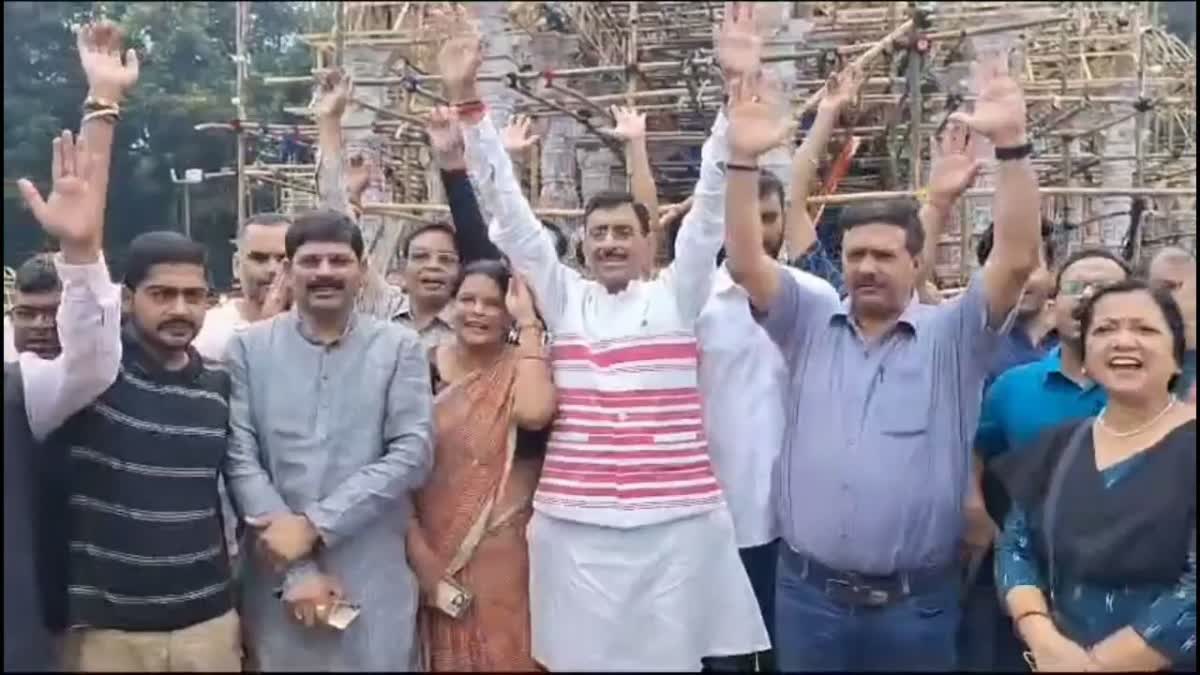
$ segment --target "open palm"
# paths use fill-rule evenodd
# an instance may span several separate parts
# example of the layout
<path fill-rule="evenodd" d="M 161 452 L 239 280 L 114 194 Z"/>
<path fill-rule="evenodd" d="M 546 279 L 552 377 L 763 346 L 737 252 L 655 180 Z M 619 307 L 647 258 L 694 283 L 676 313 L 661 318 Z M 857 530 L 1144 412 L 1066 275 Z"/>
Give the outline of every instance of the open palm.
<path fill-rule="evenodd" d="M 617 106 L 611 106 L 610 112 L 615 121 L 615 127 L 600 129 L 602 133 L 625 142 L 641 139 L 645 137 L 646 129 L 646 117 L 644 113 L 639 113 L 636 109 Z"/>
<path fill-rule="evenodd" d="M 729 114 L 730 121 L 728 134 L 731 149 L 737 154 L 756 157 L 779 145 L 788 135 L 791 124 L 777 84 L 766 81 L 762 76 L 749 76 L 736 83 L 731 96 Z"/>
<path fill-rule="evenodd" d="M 531 119 L 527 116 L 519 115 L 512 118 L 501 133 L 502 144 L 510 156 L 519 156 L 533 146 L 540 140 L 539 136 L 530 133 Z"/>
<path fill-rule="evenodd" d="M 68 130 L 52 142 L 52 169 L 53 187 L 49 198 L 44 200 L 36 187 L 27 178 L 18 181 L 18 187 L 26 203 L 47 234 L 65 243 L 92 243 L 100 232 L 97 224 L 102 219 L 95 217 L 98 206 L 97 196 L 90 181 L 96 159 L 88 152 L 85 142 L 81 137 L 77 142 Z"/>
<path fill-rule="evenodd" d="M 130 49 L 126 52 L 124 63 L 121 56 L 122 36 L 120 29 L 113 22 L 102 20 L 83 27 L 77 33 L 77 43 L 81 62 L 91 93 L 116 103 L 135 84 L 139 76 L 139 62 L 135 51 Z"/>
<path fill-rule="evenodd" d="M 974 136 L 968 138 L 967 129 L 960 123 L 950 123 L 946 128 L 942 140 L 935 139 L 933 146 L 932 166 L 927 188 L 931 201 L 942 207 L 947 207 L 957 200 L 974 182 L 982 165 L 975 157 Z"/>
<path fill-rule="evenodd" d="M 482 37 L 475 22 L 471 18 L 464 7 L 459 6 L 448 12 L 441 12 L 434 15 L 435 30 L 441 33 L 445 41 L 438 54 L 437 61 L 440 75 L 447 94 L 452 99 L 458 99 L 470 88 L 474 85 L 482 60 Z"/>
<path fill-rule="evenodd" d="M 979 82 L 979 93 L 972 112 L 954 112 L 949 119 L 964 124 L 999 145 L 1023 141 L 1026 124 L 1026 103 L 1019 85 L 1008 73 L 1007 61 L 1001 57 L 976 65 L 974 69 Z"/>
<path fill-rule="evenodd" d="M 762 40 L 757 31 L 754 18 L 754 2 L 732 2 L 727 4 L 724 19 L 715 37 L 717 60 L 727 82 L 747 75 L 756 71 L 761 64 Z"/>

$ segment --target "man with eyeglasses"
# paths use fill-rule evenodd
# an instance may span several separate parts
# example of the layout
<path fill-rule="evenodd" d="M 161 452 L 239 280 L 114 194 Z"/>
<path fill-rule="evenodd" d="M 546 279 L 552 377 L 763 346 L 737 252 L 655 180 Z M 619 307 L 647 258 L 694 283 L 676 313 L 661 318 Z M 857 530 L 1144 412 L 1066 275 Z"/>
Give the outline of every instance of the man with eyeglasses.
<path fill-rule="evenodd" d="M 51 258 L 45 255 L 38 255 L 28 260 L 19 267 L 16 273 L 13 304 L 5 320 L 6 342 L 11 337 L 13 354 L 8 354 L 7 343 L 5 361 L 15 361 L 19 353 L 30 352 L 43 359 L 51 360 L 57 357 L 61 351 L 57 330 L 56 316 L 61 297 L 62 286 Z"/>
<path fill-rule="evenodd" d="M 1076 311 L 1083 300 L 1102 287 L 1125 280 L 1130 276 L 1130 269 L 1120 257 L 1104 249 L 1084 249 L 1070 256 L 1058 271 L 1053 298 L 1055 329 L 1061 343 L 1043 359 L 1010 369 L 999 376 L 986 392 L 974 446 L 984 467 L 981 483 L 986 510 L 994 523 L 1002 523 L 1009 507 L 1008 497 L 987 468 L 987 463 L 1008 452 L 1022 449 L 1046 430 L 1072 419 L 1097 415 L 1107 402 L 1104 390 L 1089 379 L 1083 369 L 1082 337 Z M 1013 638 L 1015 634 L 1006 613 L 996 607 L 988 614 L 992 620 L 992 641 L 979 641 L 990 648 L 991 654 L 974 653 L 974 662 L 962 665 L 965 670 L 1024 670 L 1021 645 Z M 975 583 L 991 586 L 991 556 L 986 556 L 981 565 L 982 573 Z M 977 617 L 974 628 L 982 632 L 985 622 Z M 983 612 L 994 608 L 990 605 L 977 610 Z"/>
<path fill-rule="evenodd" d="M 417 228 L 405 242 L 403 248 L 405 263 L 403 273 L 406 296 L 394 319 L 416 331 L 425 347 L 430 347 L 452 337 L 449 301 L 453 284 L 460 270 L 460 260 L 453 227 L 440 223 L 430 223 Z"/>

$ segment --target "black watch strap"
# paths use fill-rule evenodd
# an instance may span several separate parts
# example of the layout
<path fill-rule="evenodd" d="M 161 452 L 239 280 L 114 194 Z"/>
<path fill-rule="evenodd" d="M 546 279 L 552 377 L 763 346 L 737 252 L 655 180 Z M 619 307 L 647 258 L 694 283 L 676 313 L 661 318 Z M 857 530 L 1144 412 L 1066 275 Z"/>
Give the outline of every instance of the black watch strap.
<path fill-rule="evenodd" d="M 1022 145 L 1010 147 L 995 147 L 995 159 L 1002 161 L 1019 160 L 1031 156 L 1033 152 L 1033 144 L 1028 142 Z"/>

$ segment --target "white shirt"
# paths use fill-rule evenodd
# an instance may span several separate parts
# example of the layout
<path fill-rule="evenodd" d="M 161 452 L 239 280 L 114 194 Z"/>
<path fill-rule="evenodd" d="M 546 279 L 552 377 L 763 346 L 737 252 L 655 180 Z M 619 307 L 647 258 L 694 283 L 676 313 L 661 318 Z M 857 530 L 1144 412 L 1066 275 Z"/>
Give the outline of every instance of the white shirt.
<path fill-rule="evenodd" d="M 733 517 L 738 547 L 745 548 L 766 544 L 778 537 L 772 500 L 772 474 L 782 448 L 786 420 L 785 405 L 787 370 L 781 351 L 751 314 L 748 293 L 732 280 L 723 264 L 715 273 L 711 296 L 695 325 L 701 351 L 699 377 L 710 456 Z M 836 303 L 838 294 L 829 283 L 811 274 L 792 268 L 786 268 L 801 285 L 827 295 Z"/>
<path fill-rule="evenodd" d="M 62 298 L 57 314 L 57 326 L 62 352 L 54 360 L 46 360 L 29 351 L 18 355 L 25 398 L 26 411 L 33 437 L 40 441 L 78 411 L 90 404 L 115 381 L 121 360 L 121 290 L 111 280 L 103 258 L 89 265 L 72 265 L 64 263 L 60 254 L 56 254 L 54 262 L 63 285 Z"/>
<path fill-rule="evenodd" d="M 204 359 L 216 362 L 224 362 L 227 346 L 234 333 L 240 331 L 250 324 L 241 314 L 236 301 L 224 303 L 207 311 L 205 317 L 203 325 L 193 342 L 194 346 Z"/>

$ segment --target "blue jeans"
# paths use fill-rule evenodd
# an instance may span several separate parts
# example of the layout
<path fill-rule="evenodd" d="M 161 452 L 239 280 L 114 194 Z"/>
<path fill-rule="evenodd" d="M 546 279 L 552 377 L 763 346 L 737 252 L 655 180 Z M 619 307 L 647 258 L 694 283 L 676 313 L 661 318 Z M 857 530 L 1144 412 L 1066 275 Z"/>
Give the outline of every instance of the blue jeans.
<path fill-rule="evenodd" d="M 778 669 L 784 672 L 830 671 L 954 671 L 957 664 L 955 638 L 960 616 L 958 580 L 951 575 L 944 584 L 920 594 L 910 594 L 882 607 L 849 606 L 838 602 L 807 579 L 807 567 L 802 559 L 785 544 L 780 547 L 780 557 L 777 570 L 776 629 L 779 638 L 775 647 Z"/>

